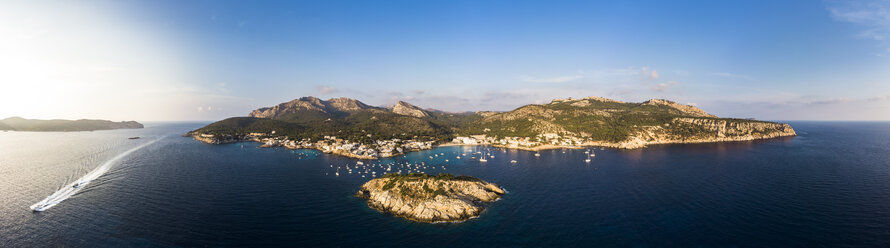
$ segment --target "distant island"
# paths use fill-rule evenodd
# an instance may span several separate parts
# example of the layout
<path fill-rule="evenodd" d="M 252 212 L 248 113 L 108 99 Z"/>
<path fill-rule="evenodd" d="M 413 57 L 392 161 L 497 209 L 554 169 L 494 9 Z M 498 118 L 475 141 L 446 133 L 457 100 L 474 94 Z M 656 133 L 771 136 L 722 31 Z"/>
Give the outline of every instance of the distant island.
<path fill-rule="evenodd" d="M 490 183 L 469 176 L 456 176 L 449 174 L 441 174 L 434 176 L 421 173 L 403 174 L 388 174 L 380 178 L 373 179 L 361 186 L 356 196 L 368 200 L 368 205 L 372 208 L 414 221 L 425 222 L 448 222 L 463 221 L 480 215 L 485 208 L 485 204 L 501 198 L 505 191 L 496 184 Z"/>
<path fill-rule="evenodd" d="M 593 146 L 632 149 L 641 148 L 654 144 L 721 142 L 755 140 L 797 135 L 789 124 L 746 119 L 720 118 L 695 107 L 661 99 L 654 99 L 639 103 L 618 101 L 599 97 L 556 99 L 547 104 L 529 104 L 507 112 L 451 113 L 425 109 L 400 101 L 390 107 L 374 107 L 350 98 L 334 98 L 327 100 L 311 97 L 304 97 L 271 107 L 256 109 L 246 117 L 233 117 L 210 124 L 187 134 L 202 142 L 217 144 L 246 141 L 262 142 L 264 147 L 282 146 L 292 149 L 316 149 L 329 153 L 364 159 L 372 159 L 396 156 L 410 151 L 429 149 L 437 145 L 489 145 L 513 149 L 536 150 L 564 148 L 580 148 Z"/>
<path fill-rule="evenodd" d="M 10 117 L 0 121 L 0 130 L 9 131 L 89 131 L 102 130 L 121 129 L 144 128 L 143 124 L 133 121 L 128 121 L 116 122 L 105 120 L 92 120 L 88 119 L 74 120 L 59 120 L 61 119 L 45 120 L 27 119 L 19 117 Z"/>

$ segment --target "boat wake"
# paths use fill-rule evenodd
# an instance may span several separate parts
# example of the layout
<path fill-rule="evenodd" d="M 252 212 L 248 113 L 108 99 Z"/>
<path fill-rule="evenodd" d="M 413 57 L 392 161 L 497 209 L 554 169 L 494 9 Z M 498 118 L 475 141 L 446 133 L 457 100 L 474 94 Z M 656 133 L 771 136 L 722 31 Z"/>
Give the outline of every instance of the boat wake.
<path fill-rule="evenodd" d="M 38 212 L 44 211 L 58 204 L 74 195 L 82 189 L 92 181 L 105 174 L 115 162 L 121 159 L 131 153 L 149 145 L 159 140 L 159 138 L 128 150 L 112 158 L 73 182 L 73 183 L 66 185 L 46 198 L 30 206 L 31 210 Z"/>

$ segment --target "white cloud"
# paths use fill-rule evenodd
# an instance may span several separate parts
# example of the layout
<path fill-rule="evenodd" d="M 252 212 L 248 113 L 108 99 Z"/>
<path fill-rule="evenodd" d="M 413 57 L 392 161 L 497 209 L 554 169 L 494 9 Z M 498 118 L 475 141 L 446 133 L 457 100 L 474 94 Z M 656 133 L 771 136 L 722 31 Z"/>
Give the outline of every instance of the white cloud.
<path fill-rule="evenodd" d="M 666 91 L 671 87 L 679 84 L 679 82 L 673 81 L 668 81 L 670 82 L 663 83 L 659 83 L 655 86 L 652 89 L 657 92 L 662 92 Z"/>
<path fill-rule="evenodd" d="M 807 104 L 817 104 L 821 105 L 828 104 L 832 104 L 845 103 L 851 101 L 849 100 L 851 99 L 842 97 L 840 98 L 833 98 L 831 99 L 819 100 L 807 102 Z"/>
<path fill-rule="evenodd" d="M 881 101 L 890 99 L 890 95 L 881 95 L 883 96 L 878 96 L 866 99 L 869 101 Z"/>
<path fill-rule="evenodd" d="M 320 94 L 325 95 L 335 93 L 339 91 L 334 87 L 330 86 L 329 86 L 318 85 L 316 88 Z"/>
<path fill-rule="evenodd" d="M 831 1 L 828 9 L 832 18 L 839 21 L 847 22 L 859 25 L 865 29 L 860 32 L 860 37 L 886 42 L 890 36 L 890 1 L 882 0 L 869 0 L 865 1 Z"/>

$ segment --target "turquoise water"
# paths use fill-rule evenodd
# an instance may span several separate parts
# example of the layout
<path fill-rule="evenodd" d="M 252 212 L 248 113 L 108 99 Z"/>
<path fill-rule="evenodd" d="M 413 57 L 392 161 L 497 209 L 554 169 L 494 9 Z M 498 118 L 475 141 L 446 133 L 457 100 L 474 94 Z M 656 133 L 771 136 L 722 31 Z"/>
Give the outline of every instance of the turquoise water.
<path fill-rule="evenodd" d="M 791 122 L 799 137 L 734 143 L 656 146 L 640 150 L 595 150 L 596 156 L 588 165 L 584 150 L 552 150 L 535 157 L 533 152 L 467 147 L 444 147 L 365 164 L 393 164 L 394 169 L 423 162 L 422 172 L 435 173 L 443 172 L 473 176 L 502 185 L 509 192 L 476 219 L 456 224 L 418 224 L 372 210 L 352 195 L 372 174 L 345 173 L 344 166 L 354 167 L 357 160 L 323 154 L 311 150 L 257 149 L 258 143 L 207 145 L 180 135 L 203 123 L 151 123 L 144 129 L 65 133 L 3 132 L 0 141 L 0 247 L 69 246 L 77 247 L 306 246 L 387 247 L 401 245 L 434 247 L 455 246 L 751 246 L 755 247 L 890 246 L 890 123 Z M 109 171 L 66 200 L 44 212 L 34 213 L 28 207 L 125 151 L 154 140 L 159 140 L 116 161 Z M 485 164 L 455 156 L 480 149 L 496 155 Z M 376 166 L 372 171 L 382 174 L 384 169 Z M 131 136 L 142 136 L 140 140 L 127 140 Z M 340 176 L 333 176 L 340 165 Z"/>

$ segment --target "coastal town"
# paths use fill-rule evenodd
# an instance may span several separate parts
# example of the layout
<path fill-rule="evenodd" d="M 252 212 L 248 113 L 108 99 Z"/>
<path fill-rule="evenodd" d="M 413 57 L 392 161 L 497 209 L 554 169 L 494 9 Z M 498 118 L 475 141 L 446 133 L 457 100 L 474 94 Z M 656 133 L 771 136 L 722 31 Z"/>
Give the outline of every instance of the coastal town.
<path fill-rule="evenodd" d="M 275 130 L 270 133 L 249 133 L 241 137 L 227 136 L 219 137 L 212 134 L 190 134 L 194 139 L 211 144 L 219 144 L 249 141 L 263 143 L 259 148 L 274 147 L 284 147 L 288 149 L 315 149 L 326 153 L 361 159 L 375 159 L 393 157 L 413 151 L 428 150 L 436 146 L 471 145 L 489 145 L 495 147 L 535 151 L 540 150 L 561 148 L 578 149 L 582 148 L 583 140 L 575 137 L 565 137 L 551 133 L 539 135 L 533 138 L 525 137 L 509 137 L 499 138 L 483 135 L 460 136 L 456 137 L 449 142 L 421 141 L 410 139 L 394 139 L 376 140 L 370 143 L 364 143 L 352 141 L 332 136 L 325 136 L 320 140 L 313 141 L 309 138 L 298 140 L 292 140 L 285 136 L 275 136 Z"/>
<path fill-rule="evenodd" d="M 412 151 L 433 149 L 435 141 L 423 141 L 396 139 L 376 140 L 371 143 L 362 143 L 339 138 L 335 136 L 325 136 L 320 140 L 314 141 L 310 138 L 298 140 L 292 140 L 285 136 L 276 136 L 274 131 L 268 134 L 264 133 L 250 133 L 242 137 L 234 137 L 230 136 L 222 137 L 217 137 L 211 134 L 193 134 L 192 136 L 197 140 L 211 144 L 219 144 L 246 141 L 250 141 L 262 143 L 261 148 L 270 147 L 284 147 L 288 149 L 315 149 L 326 153 L 333 154 L 360 159 L 373 159 L 393 157 Z"/>

